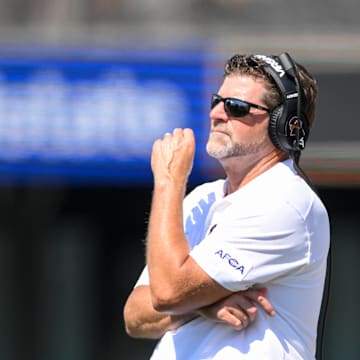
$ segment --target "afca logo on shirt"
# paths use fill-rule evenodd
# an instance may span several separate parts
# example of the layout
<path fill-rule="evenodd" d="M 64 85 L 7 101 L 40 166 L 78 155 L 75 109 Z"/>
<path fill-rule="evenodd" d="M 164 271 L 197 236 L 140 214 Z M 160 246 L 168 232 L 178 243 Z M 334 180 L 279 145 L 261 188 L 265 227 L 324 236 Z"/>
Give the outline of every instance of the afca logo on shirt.
<path fill-rule="evenodd" d="M 229 265 L 230 265 L 237 270 L 239 270 L 243 275 L 245 268 L 242 264 L 241 266 L 238 261 L 229 254 L 223 251 L 223 250 L 219 250 L 215 252 L 215 255 L 218 255 L 221 259 L 226 260 L 228 261 Z"/>

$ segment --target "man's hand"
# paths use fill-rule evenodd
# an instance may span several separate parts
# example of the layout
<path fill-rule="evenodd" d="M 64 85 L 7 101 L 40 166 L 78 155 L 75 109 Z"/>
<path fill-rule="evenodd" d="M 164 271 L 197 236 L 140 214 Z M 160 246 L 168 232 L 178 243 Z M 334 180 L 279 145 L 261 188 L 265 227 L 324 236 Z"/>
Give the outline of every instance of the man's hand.
<path fill-rule="evenodd" d="M 234 293 L 228 297 L 218 302 L 202 308 L 197 311 L 201 316 L 214 321 L 225 323 L 237 330 L 242 330 L 255 320 L 258 311 L 256 304 L 260 305 L 269 316 L 275 316 L 275 312 L 271 304 L 265 296 L 267 290 L 263 288 L 261 289 L 249 289 L 245 291 L 241 291 Z"/>
<path fill-rule="evenodd" d="M 186 183 L 188 177 L 192 169 L 195 150 L 195 140 L 193 131 L 188 128 L 185 129 L 175 128 L 172 134 L 170 133 L 165 134 L 163 138 L 155 141 L 153 146 L 151 164 L 155 180 L 175 180 L 177 183 L 182 184 Z"/>

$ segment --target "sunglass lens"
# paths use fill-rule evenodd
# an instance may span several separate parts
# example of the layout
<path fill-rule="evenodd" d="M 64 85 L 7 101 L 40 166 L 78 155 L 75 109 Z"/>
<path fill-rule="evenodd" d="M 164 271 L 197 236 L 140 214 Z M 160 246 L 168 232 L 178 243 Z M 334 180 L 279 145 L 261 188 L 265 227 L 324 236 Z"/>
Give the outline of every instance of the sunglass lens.
<path fill-rule="evenodd" d="M 215 94 L 213 94 L 211 98 L 211 109 L 213 109 L 216 105 L 222 101 L 222 99 L 219 95 Z"/>
<path fill-rule="evenodd" d="M 249 105 L 245 103 L 240 100 L 234 99 L 227 99 L 225 103 L 225 108 L 227 111 L 229 116 L 236 117 L 243 117 L 245 116 L 249 113 L 250 107 Z"/>

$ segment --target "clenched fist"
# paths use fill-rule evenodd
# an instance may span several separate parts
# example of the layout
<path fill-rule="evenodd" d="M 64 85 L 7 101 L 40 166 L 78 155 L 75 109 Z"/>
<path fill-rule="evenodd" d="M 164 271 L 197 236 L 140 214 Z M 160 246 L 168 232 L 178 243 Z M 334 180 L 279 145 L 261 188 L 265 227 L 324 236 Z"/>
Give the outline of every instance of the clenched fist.
<path fill-rule="evenodd" d="M 186 183 L 192 169 L 195 151 L 195 139 L 193 131 L 188 128 L 183 129 L 177 128 L 171 133 L 166 133 L 163 138 L 156 140 L 153 145 L 151 160 L 151 165 L 155 183 L 165 183 L 169 181 L 175 182 L 180 185 L 184 185 Z"/>

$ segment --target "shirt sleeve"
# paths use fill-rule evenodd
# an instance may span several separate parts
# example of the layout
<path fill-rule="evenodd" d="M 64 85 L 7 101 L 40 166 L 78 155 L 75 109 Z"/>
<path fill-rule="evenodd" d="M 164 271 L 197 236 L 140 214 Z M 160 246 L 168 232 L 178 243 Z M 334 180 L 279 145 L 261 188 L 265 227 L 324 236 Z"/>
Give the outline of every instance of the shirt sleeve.
<path fill-rule="evenodd" d="M 293 209 L 289 206 L 278 206 L 280 207 L 267 210 L 259 209 L 253 212 L 249 211 L 245 213 L 237 212 L 228 213 L 211 226 L 213 230 L 192 250 L 190 254 L 200 267 L 212 278 L 221 285 L 231 291 L 237 291 L 244 290 L 256 284 L 265 284 L 298 269 L 308 262 L 309 244 L 309 236 L 304 219 Z"/>

